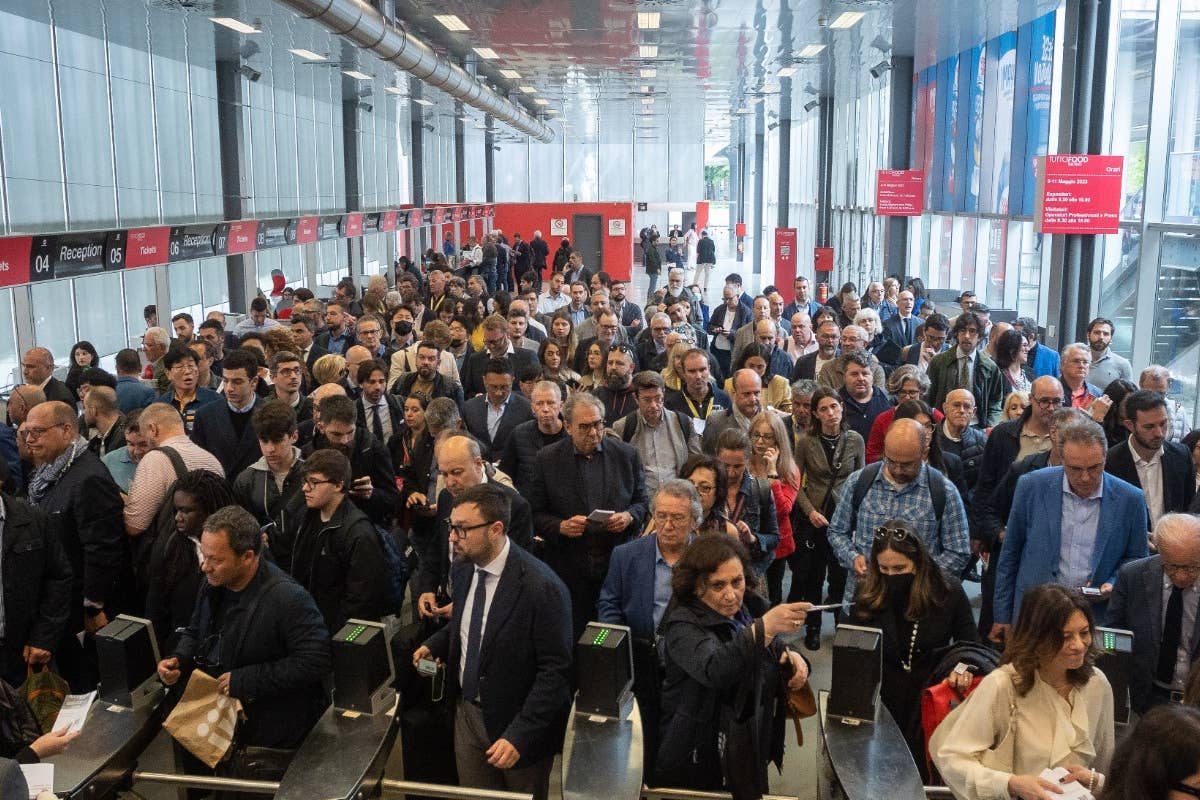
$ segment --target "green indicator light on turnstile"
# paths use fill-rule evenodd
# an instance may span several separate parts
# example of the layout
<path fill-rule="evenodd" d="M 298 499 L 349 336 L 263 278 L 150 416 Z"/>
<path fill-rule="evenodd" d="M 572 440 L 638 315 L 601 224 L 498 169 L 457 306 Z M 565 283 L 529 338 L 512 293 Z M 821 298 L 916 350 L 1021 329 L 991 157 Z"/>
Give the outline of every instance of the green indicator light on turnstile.
<path fill-rule="evenodd" d="M 1103 635 L 1103 649 L 1110 651 L 1115 650 L 1116 646 L 1116 639 L 1115 634 L 1106 631 Z"/>
<path fill-rule="evenodd" d="M 598 646 L 602 644 L 608 638 L 610 631 L 609 629 L 602 629 L 596 636 L 593 641 L 593 646 Z"/>
<path fill-rule="evenodd" d="M 345 641 L 348 642 L 353 642 L 366 630 L 366 626 L 362 625 L 358 625 L 346 636 Z"/>

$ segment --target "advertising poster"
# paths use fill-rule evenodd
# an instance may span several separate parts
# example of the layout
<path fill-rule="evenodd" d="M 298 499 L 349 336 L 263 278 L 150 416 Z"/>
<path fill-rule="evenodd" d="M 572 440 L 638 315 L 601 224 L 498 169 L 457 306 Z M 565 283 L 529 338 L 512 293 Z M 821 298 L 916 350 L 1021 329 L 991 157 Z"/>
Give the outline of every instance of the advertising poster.
<path fill-rule="evenodd" d="M 983 210 L 1000 214 L 1008 214 L 1013 128 L 1013 114 L 1016 78 L 1016 33 L 1006 32 L 995 39 L 995 57 L 989 65 L 989 71 L 994 70 L 995 90 L 984 92 L 990 121 L 984 125 L 985 137 L 990 136 L 992 140 L 984 142 L 984 149 L 992 154 L 990 169 L 986 176 L 986 206 Z"/>
<path fill-rule="evenodd" d="M 963 149 L 965 163 L 961 209 L 967 212 L 977 212 L 979 208 L 980 180 L 981 176 L 985 78 L 987 70 L 987 59 L 985 47 L 979 44 L 968 52 L 966 73 L 969 89 L 967 101 L 964 106 L 966 120 L 965 145 Z"/>
<path fill-rule="evenodd" d="M 1022 168 L 1022 176 L 1024 183 L 1020 213 L 1028 215 L 1033 213 L 1037 195 L 1034 159 L 1047 155 L 1049 135 L 1055 48 L 1055 14 L 1051 12 L 1035 20 L 1030 24 L 1027 101 L 1025 146 L 1025 156 Z"/>
<path fill-rule="evenodd" d="M 932 153 L 927 156 L 930 166 L 926 173 L 928 186 L 932 186 L 927 207 L 934 212 L 943 209 L 945 163 L 947 159 L 947 132 L 948 128 L 946 117 L 950 85 L 955 77 L 948 72 L 949 60 L 943 60 L 936 65 L 935 70 L 936 93 L 933 98 L 933 116 L 930 123 L 933 129 L 932 143 Z"/>
<path fill-rule="evenodd" d="M 944 61 L 944 90 L 946 99 L 942 119 L 943 136 L 942 151 L 943 155 L 942 168 L 942 201 L 939 208 L 944 211 L 954 211 L 958 187 L 956 178 L 959 156 L 958 147 L 959 95 L 959 55 L 952 55 Z"/>
<path fill-rule="evenodd" d="M 925 122 L 922 132 L 922 145 L 921 150 L 922 156 L 917 166 L 927 176 L 926 187 L 926 208 L 932 207 L 932 176 L 934 156 L 934 144 L 935 114 L 937 103 L 937 76 L 936 67 L 930 67 L 922 72 L 923 80 L 923 91 L 918 100 L 923 112 Z"/>

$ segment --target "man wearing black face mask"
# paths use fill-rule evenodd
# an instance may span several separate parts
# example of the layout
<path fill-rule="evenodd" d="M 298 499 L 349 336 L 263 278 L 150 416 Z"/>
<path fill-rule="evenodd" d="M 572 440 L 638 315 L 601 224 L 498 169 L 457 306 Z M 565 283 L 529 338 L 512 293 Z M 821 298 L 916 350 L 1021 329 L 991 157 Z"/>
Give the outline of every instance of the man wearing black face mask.
<path fill-rule="evenodd" d="M 394 311 L 391 320 L 391 349 L 400 350 L 407 348 L 413 344 L 414 339 L 413 334 L 414 326 L 412 310 L 405 306 L 401 306 Z"/>

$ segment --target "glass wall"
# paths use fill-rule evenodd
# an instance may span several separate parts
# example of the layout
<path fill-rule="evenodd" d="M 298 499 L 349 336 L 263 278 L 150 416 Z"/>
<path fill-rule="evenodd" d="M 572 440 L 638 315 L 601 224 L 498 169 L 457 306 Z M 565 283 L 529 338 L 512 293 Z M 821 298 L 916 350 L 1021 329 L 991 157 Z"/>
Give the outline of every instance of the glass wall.
<path fill-rule="evenodd" d="M 1 289 L 0 294 L 0 391 L 20 381 L 21 377 L 20 368 L 20 360 L 17 346 L 15 316 L 13 304 L 14 289 Z"/>

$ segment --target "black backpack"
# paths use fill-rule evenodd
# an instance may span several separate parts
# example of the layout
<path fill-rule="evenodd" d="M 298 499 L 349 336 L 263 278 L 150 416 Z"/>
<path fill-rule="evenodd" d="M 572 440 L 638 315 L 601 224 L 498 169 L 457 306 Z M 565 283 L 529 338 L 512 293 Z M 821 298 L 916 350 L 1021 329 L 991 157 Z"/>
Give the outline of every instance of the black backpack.
<path fill-rule="evenodd" d="M 876 480 L 885 462 L 879 461 L 868 465 L 861 471 L 852 491 L 851 506 L 851 517 L 849 521 L 848 529 L 852 535 L 856 529 L 858 512 L 872 483 Z M 938 479 L 929 479 L 929 490 L 937 523 L 940 527 L 944 512 L 946 500 L 945 478 L 940 472 L 930 468 L 928 473 L 932 476 L 936 472 Z"/>

